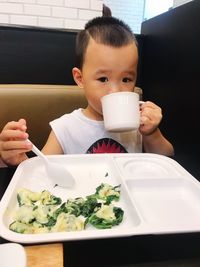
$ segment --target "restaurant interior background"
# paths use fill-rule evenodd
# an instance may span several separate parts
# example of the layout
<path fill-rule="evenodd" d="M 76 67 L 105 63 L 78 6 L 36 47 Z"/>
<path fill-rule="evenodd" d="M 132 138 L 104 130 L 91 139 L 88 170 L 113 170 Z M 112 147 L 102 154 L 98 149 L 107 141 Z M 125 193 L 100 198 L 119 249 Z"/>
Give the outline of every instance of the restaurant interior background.
<path fill-rule="evenodd" d="M 129 22 L 136 34 L 139 44 L 139 61 L 137 85 L 143 89 L 143 96 L 144 100 L 150 99 L 162 107 L 164 116 L 163 120 L 160 126 L 163 132 L 172 142 L 175 148 L 175 159 L 193 174 L 196 178 L 200 179 L 199 155 L 200 147 L 199 137 L 200 133 L 198 122 L 197 108 L 199 103 L 199 85 L 200 35 L 199 24 L 200 0 L 187 1 L 173 0 L 173 6 L 165 7 L 166 12 L 159 14 L 161 10 L 152 16 L 145 8 L 150 2 L 142 0 L 129 1 L 123 0 L 104 1 L 100 0 L 20 0 L 14 1 L 0 0 L 0 84 L 74 84 L 71 74 L 71 69 L 74 64 L 74 46 L 77 30 L 82 29 L 86 21 L 91 18 L 102 14 L 102 3 L 107 4 L 111 8 L 113 15 L 117 15 L 117 6 L 122 16 L 125 3 L 129 3 L 127 10 L 137 12 L 129 16 L 125 11 L 123 19 L 133 19 Z M 165 1 L 156 0 L 160 3 Z"/>
<path fill-rule="evenodd" d="M 200 180 L 199 154 L 200 148 L 199 136 L 200 136 L 198 108 L 200 95 L 199 85 L 200 39 L 200 0 L 189 1 L 173 1 L 173 6 L 170 10 L 152 17 L 146 17 L 144 9 L 141 14 L 146 20 L 138 27 L 139 31 L 134 30 L 139 43 L 139 52 L 140 56 L 137 85 L 143 89 L 143 100 L 150 99 L 162 107 L 164 116 L 161 126 L 162 130 L 175 146 L 175 159 Z M 57 85 L 64 84 L 74 84 L 71 75 L 71 69 L 74 63 L 74 46 L 77 30 L 81 29 L 87 20 L 102 13 L 102 4 L 108 1 L 96 0 L 0 0 L 0 88 L 5 84 L 53 84 Z M 130 238 L 68 242 L 64 242 L 64 258 L 65 266 L 94 266 L 97 258 L 99 262 L 98 266 L 149 266 L 165 266 L 176 267 L 181 266 L 194 267 L 199 266 L 199 232 L 186 234 L 134 236 Z M 9 107 L 1 98 L 0 91 L 0 115 L 5 113 L 1 106 L 9 113 Z M 0 179 L 0 191 L 5 189 L 10 180 Z M 7 173 L 7 169 L 14 173 L 15 169 L 9 168 L 2 168 L 3 173 Z M 131 3 L 136 2 L 145 4 L 143 0 L 130 0 Z M 114 250 L 117 257 L 113 257 L 110 251 L 110 247 Z M 103 250 L 103 257 L 99 257 L 99 251 Z M 72 6 L 63 7 L 67 3 Z M 47 261 L 51 262 L 47 253 Z M 90 257 L 85 257 L 90 251 Z M 89 259 L 90 265 L 85 264 Z M 120 0 L 113 0 L 115 4 Z M 114 15 L 114 7 L 112 9 Z"/>
<path fill-rule="evenodd" d="M 144 20 L 149 19 L 178 6 L 191 1 L 192 0 L 115 0 L 0 0 L 0 23 L 6 24 L 19 25 L 35 26 L 51 28 L 62 28 L 74 30 L 82 29 L 86 21 L 91 18 L 102 14 L 101 13 L 103 3 L 107 5 L 112 11 L 113 16 L 119 17 L 128 23 L 135 33 L 139 34 L 141 31 L 141 24 Z"/>

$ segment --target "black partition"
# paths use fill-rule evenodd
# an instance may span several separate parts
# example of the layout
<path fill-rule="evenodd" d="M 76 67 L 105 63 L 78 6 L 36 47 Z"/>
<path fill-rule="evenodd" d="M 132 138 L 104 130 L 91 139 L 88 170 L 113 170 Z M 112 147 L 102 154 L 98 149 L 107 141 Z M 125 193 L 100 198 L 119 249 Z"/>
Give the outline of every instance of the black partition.
<path fill-rule="evenodd" d="M 145 99 L 150 99 L 162 107 L 163 111 L 163 120 L 161 124 L 161 128 L 164 133 L 172 142 L 175 148 L 175 158 L 195 176 L 200 180 L 200 125 L 199 113 L 200 99 L 200 1 L 196 0 L 180 6 L 150 20 L 146 21 L 142 24 L 142 33 L 144 36 L 142 80 L 143 93 Z"/>
<path fill-rule="evenodd" d="M 0 84 L 65 84 L 72 85 L 74 82 L 71 71 L 75 64 L 75 41 L 77 32 L 73 32 L 59 29 L 52 29 L 33 27 L 0 25 Z M 139 44 L 139 57 L 140 59 L 138 69 L 138 75 L 137 86 L 140 86 L 141 82 L 141 65 L 143 42 L 143 37 L 139 35 L 135 35 Z"/>
<path fill-rule="evenodd" d="M 63 30 L 50 30 L 41 28 L 10 26 L 0 25 L 0 84 L 70 84 L 68 85 L 74 84 L 71 72 L 71 70 L 74 65 L 75 58 L 74 54 L 76 32 L 67 32 Z"/>

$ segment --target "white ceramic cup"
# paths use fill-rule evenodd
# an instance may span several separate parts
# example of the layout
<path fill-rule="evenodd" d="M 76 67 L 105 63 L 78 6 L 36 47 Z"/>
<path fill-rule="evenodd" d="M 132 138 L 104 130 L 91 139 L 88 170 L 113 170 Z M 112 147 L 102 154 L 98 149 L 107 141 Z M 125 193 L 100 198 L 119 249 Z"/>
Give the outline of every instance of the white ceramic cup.
<path fill-rule="evenodd" d="M 138 94 L 133 92 L 115 92 L 117 93 L 113 93 L 103 96 L 101 99 L 103 116 L 104 118 L 104 124 L 105 128 L 107 131 L 116 132 L 120 132 L 134 130 L 138 129 L 140 124 L 140 110 L 139 105 L 140 103 Z"/>

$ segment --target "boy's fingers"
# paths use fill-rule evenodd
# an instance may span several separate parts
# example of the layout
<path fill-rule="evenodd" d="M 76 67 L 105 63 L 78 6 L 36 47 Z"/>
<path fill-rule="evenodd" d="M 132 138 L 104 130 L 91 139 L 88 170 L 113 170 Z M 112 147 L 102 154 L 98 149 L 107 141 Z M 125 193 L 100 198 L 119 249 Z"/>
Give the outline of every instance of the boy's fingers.
<path fill-rule="evenodd" d="M 150 121 L 148 117 L 144 116 L 143 115 L 140 119 L 140 124 L 143 125 L 148 124 Z"/>
<path fill-rule="evenodd" d="M 8 161 L 9 163 L 10 159 L 11 159 L 16 157 L 20 155 L 19 154 L 28 152 L 28 150 L 20 150 L 20 153 L 19 150 L 8 150 L 8 152 L 7 150 L 5 154 L 4 152 L 4 161 L 7 162 Z"/>
<path fill-rule="evenodd" d="M 11 151 L 11 153 L 15 151 L 15 153 L 16 151 L 18 155 L 19 153 L 19 149 L 21 154 L 21 152 L 25 152 L 28 151 L 32 149 L 32 144 L 28 141 L 10 141 L 2 143 L 2 150 L 7 152 L 10 151 Z"/>
<path fill-rule="evenodd" d="M 144 112 L 142 115 L 142 117 L 145 117 L 149 119 L 149 121 L 156 122 L 160 122 L 162 118 L 162 115 L 161 114 L 157 114 L 150 112 L 146 111 L 148 112 Z"/>
<path fill-rule="evenodd" d="M 26 120 L 24 119 L 20 119 L 17 121 L 21 124 L 27 125 L 26 124 Z"/>
<path fill-rule="evenodd" d="M 142 107 L 146 107 L 158 109 L 157 108 L 161 109 L 160 108 L 160 107 L 154 103 L 150 101 L 146 101 L 142 103 Z"/>
<path fill-rule="evenodd" d="M 3 158 L 2 158 L 4 163 L 8 165 L 17 165 L 23 161 L 25 159 L 26 159 L 25 153 L 29 151 L 25 150 L 26 151 L 22 150 L 10 150 L 8 151 L 3 153 Z"/>
<path fill-rule="evenodd" d="M 18 122 L 14 121 L 8 122 L 3 129 L 4 130 L 10 129 L 15 130 L 17 130 L 18 129 L 23 131 L 26 130 L 27 126 L 26 128 L 26 121 L 24 119 L 20 119 Z"/>
<path fill-rule="evenodd" d="M 17 122 L 19 122 L 21 126 L 21 130 L 24 131 L 26 131 L 27 130 L 26 121 L 25 119 L 21 119 Z"/>
<path fill-rule="evenodd" d="M 4 142 L 14 139 L 24 140 L 28 138 L 28 133 L 16 130 L 12 131 L 14 130 L 3 130 L 1 134 L 0 133 L 1 141 L 6 141 Z"/>

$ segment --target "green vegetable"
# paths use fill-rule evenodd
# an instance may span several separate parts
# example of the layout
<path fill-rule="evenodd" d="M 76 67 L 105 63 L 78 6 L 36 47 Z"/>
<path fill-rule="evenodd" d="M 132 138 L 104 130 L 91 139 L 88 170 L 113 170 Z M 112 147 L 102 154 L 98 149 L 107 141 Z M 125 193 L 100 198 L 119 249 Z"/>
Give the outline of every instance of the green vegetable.
<path fill-rule="evenodd" d="M 15 217 L 14 219 L 19 222 L 27 224 L 31 223 L 35 220 L 34 211 L 34 207 L 32 206 L 24 205 L 20 207 L 16 213 L 14 217 Z"/>
<path fill-rule="evenodd" d="M 57 208 L 53 214 L 53 218 L 56 220 L 59 214 L 62 213 L 67 213 L 67 209 L 65 205 L 66 205 L 65 201 L 58 209 Z"/>
<path fill-rule="evenodd" d="M 123 215 L 124 213 L 122 209 L 114 206 L 113 203 L 119 200 L 120 194 L 120 185 L 114 186 L 102 183 L 101 185 L 97 187 L 94 194 L 84 197 L 86 198 L 78 197 L 73 199 L 69 199 L 65 202 L 61 204 L 61 198 L 52 195 L 49 191 L 45 190 L 39 193 L 31 191 L 22 187 L 17 194 L 17 200 L 20 208 L 16 212 L 14 218 L 14 222 L 9 225 L 9 229 L 18 233 L 24 233 L 28 234 L 43 233 L 65 231 L 75 231 L 82 230 L 89 224 L 90 224 L 99 229 L 106 229 L 119 224 L 123 219 Z"/>
<path fill-rule="evenodd" d="M 89 216 L 94 212 L 95 208 L 100 207 L 98 206 L 102 204 L 99 204 L 96 198 L 91 197 L 87 197 L 87 198 L 82 208 L 81 216 L 82 214 L 84 217 L 88 217 Z"/>
<path fill-rule="evenodd" d="M 41 195 L 40 200 L 43 205 L 57 205 L 61 204 L 62 201 L 61 198 L 55 196 L 50 193 L 49 191 L 45 190 L 43 191 L 42 191 Z"/>
<path fill-rule="evenodd" d="M 120 197 L 120 185 L 114 186 L 114 187 L 108 184 L 104 183 L 101 184 L 101 185 L 96 188 L 96 191 L 94 195 L 97 199 L 101 199 L 105 201 L 106 204 L 110 204 L 113 201 L 118 201 Z"/>
<path fill-rule="evenodd" d="M 85 200 L 82 198 L 77 198 L 75 199 L 68 199 L 65 205 L 66 209 L 68 213 L 73 214 L 77 217 L 80 215 L 81 215 L 83 205 L 84 205 Z"/>
<path fill-rule="evenodd" d="M 113 226 L 120 224 L 122 222 L 123 218 L 124 211 L 121 208 L 117 207 L 113 207 L 114 218 L 103 217 L 99 217 L 98 212 L 93 214 L 88 218 L 87 223 L 89 223 L 95 227 L 95 228 L 100 229 L 107 229 L 112 227 Z"/>
<path fill-rule="evenodd" d="M 17 195 L 17 199 L 19 206 L 25 205 L 29 205 L 29 206 L 34 204 L 35 202 L 39 200 L 41 195 L 40 193 L 36 193 L 24 188 L 22 188 L 18 191 Z"/>
<path fill-rule="evenodd" d="M 14 221 L 14 222 L 10 224 L 9 229 L 15 232 L 24 234 L 26 233 L 30 233 L 32 232 L 31 229 L 30 225 L 16 221 Z"/>
<path fill-rule="evenodd" d="M 56 224 L 56 219 L 55 219 L 52 217 L 50 217 L 47 223 L 46 223 L 43 225 L 50 228 Z"/>

